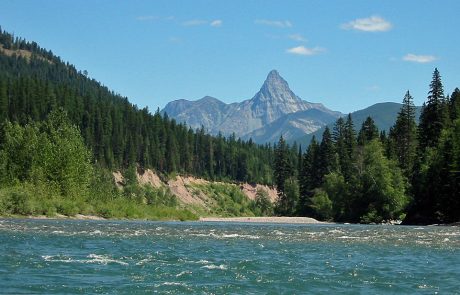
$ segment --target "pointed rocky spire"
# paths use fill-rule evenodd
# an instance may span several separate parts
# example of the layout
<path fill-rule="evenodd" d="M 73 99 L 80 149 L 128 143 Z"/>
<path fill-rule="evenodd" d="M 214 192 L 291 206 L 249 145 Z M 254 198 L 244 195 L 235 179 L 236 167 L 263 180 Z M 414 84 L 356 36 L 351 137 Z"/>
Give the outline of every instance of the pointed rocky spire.
<path fill-rule="evenodd" d="M 268 75 L 257 96 L 258 100 L 265 101 L 276 101 L 283 102 L 296 101 L 300 100 L 290 89 L 288 84 L 279 74 L 277 70 L 272 70 Z"/>

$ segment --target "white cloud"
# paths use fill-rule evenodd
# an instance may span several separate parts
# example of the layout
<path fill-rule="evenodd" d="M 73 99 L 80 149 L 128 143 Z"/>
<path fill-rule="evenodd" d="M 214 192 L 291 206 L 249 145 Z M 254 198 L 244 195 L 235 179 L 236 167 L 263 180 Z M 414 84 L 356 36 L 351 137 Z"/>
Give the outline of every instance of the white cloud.
<path fill-rule="evenodd" d="M 204 20 L 200 19 L 192 19 L 194 20 L 189 20 L 182 23 L 182 25 L 187 26 L 197 26 L 208 25 L 214 27 L 218 27 L 222 26 L 223 22 L 222 20 L 218 19 L 211 21 Z"/>
<path fill-rule="evenodd" d="M 325 49 L 319 47 L 309 48 L 308 48 L 304 46 L 300 46 L 296 47 L 290 48 L 286 50 L 287 53 L 299 55 L 310 56 L 318 54 L 325 51 Z"/>
<path fill-rule="evenodd" d="M 429 63 L 434 61 L 438 59 L 438 58 L 432 55 L 420 55 L 412 54 L 408 54 L 403 57 L 404 62 L 405 61 L 420 63 Z"/>
<path fill-rule="evenodd" d="M 173 16 L 165 17 L 156 16 L 152 15 L 143 15 L 145 16 L 140 16 L 136 17 L 136 20 L 141 21 L 161 21 L 159 20 L 167 21 L 171 21 L 175 19 Z"/>
<path fill-rule="evenodd" d="M 368 18 L 365 18 L 357 19 L 341 25 L 342 29 L 351 30 L 355 30 L 369 32 L 381 32 L 388 31 L 392 28 L 392 24 L 386 20 L 379 16 L 372 16 Z"/>
<path fill-rule="evenodd" d="M 208 21 L 197 19 L 193 19 L 195 20 L 189 20 L 182 23 L 185 26 L 195 26 L 204 25 L 208 24 Z"/>
<path fill-rule="evenodd" d="M 141 21 L 146 21 L 155 20 L 159 19 L 159 17 L 150 15 L 146 15 L 144 16 L 140 16 L 136 17 L 136 20 Z"/>
<path fill-rule="evenodd" d="M 292 23 L 290 21 L 284 20 L 285 21 L 274 20 L 258 19 L 254 21 L 255 24 L 260 25 L 272 26 L 274 27 L 285 28 L 292 27 Z"/>
<path fill-rule="evenodd" d="M 210 22 L 210 26 L 216 27 L 220 27 L 223 23 L 223 21 L 219 19 L 215 19 L 217 20 L 214 20 Z"/>
<path fill-rule="evenodd" d="M 300 34 L 292 34 L 287 37 L 290 39 L 291 39 L 295 41 L 301 42 L 305 42 L 308 40 L 305 37 Z"/>

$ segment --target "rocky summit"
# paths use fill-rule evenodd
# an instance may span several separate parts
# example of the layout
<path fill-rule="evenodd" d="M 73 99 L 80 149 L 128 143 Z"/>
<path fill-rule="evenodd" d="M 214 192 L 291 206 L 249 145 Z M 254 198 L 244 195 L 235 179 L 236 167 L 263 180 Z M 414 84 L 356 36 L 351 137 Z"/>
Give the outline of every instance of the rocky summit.
<path fill-rule="evenodd" d="M 287 83 L 276 70 L 272 70 L 268 75 L 260 90 L 250 99 L 237 103 L 227 104 L 215 98 L 205 97 L 197 101 L 177 100 L 168 103 L 162 111 L 178 121 L 186 123 L 195 129 L 203 127 L 212 134 L 218 134 L 229 135 L 233 133 L 238 137 L 245 138 L 252 138 L 257 143 L 273 142 L 282 134 L 288 139 L 292 139 L 300 135 L 310 133 L 317 130 L 323 126 L 339 117 L 342 113 L 331 111 L 320 103 L 313 103 L 303 100 L 292 91 Z"/>

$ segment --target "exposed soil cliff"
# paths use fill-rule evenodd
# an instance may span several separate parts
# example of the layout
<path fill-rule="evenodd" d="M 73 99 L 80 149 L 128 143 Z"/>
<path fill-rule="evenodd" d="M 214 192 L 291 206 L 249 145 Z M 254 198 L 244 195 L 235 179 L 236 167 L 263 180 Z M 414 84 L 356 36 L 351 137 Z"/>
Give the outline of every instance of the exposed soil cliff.
<path fill-rule="evenodd" d="M 232 186 L 239 189 L 249 200 L 255 200 L 258 190 L 261 190 L 266 192 L 270 201 L 273 203 L 276 201 L 277 195 L 276 189 L 265 185 L 244 183 L 239 184 L 218 182 L 213 182 L 203 179 L 190 176 L 177 176 L 171 180 L 163 181 L 152 169 L 137 172 L 137 179 L 140 185 L 149 185 L 155 188 L 169 188 L 170 192 L 175 195 L 180 203 L 186 206 L 200 207 L 206 211 L 212 206 L 216 206 L 215 200 L 202 189 L 199 189 L 200 187 L 209 186 L 213 184 L 219 184 L 227 186 Z M 118 188 L 122 189 L 125 182 L 124 178 L 121 172 L 117 171 L 113 173 L 114 181 Z"/>

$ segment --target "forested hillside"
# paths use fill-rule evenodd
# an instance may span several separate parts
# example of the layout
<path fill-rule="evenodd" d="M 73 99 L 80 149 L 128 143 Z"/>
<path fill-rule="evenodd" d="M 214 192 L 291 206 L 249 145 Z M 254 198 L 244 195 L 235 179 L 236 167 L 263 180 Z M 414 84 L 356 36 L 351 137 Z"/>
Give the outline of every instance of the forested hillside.
<path fill-rule="evenodd" d="M 206 134 L 204 128 L 193 130 L 156 111 L 153 115 L 147 108 L 140 109 L 126 98 L 114 93 L 94 79 L 88 78 L 87 72 L 80 72 L 73 65 L 64 62 L 50 51 L 40 48 L 38 44 L 20 39 L 0 29 L 0 215 L 22 215 L 73 216 L 77 214 L 94 215 L 110 218 L 175 219 L 197 219 L 197 211 L 182 204 L 168 187 L 155 187 L 138 184 L 136 173 L 148 168 L 153 169 L 165 180 L 174 179 L 177 174 L 188 174 L 208 179 L 235 182 L 272 183 L 273 148 L 268 145 L 262 146 L 238 139 L 234 136 L 225 137 Z M 262 214 L 257 202 L 248 199 L 241 203 L 233 202 L 235 195 L 232 189 L 229 196 L 219 193 L 220 200 L 227 205 L 219 211 L 231 215 L 240 214 Z M 121 170 L 124 176 L 123 189 L 116 188 L 112 172 Z"/>
<path fill-rule="evenodd" d="M 271 168 L 273 154 L 271 146 L 260 146 L 248 141 L 242 141 L 233 136 L 226 138 L 222 136 L 213 137 L 205 133 L 205 129 L 191 130 L 186 126 L 156 112 L 152 114 L 147 108 L 140 109 L 126 98 L 114 93 L 94 79 L 88 78 L 86 73 L 78 71 L 73 65 L 64 62 L 50 51 L 40 48 L 36 43 L 17 38 L 0 29 L 0 121 L 16 122 L 21 125 L 44 120 L 53 109 L 61 108 L 65 110 L 71 122 L 79 128 L 86 145 L 92 152 L 94 162 L 103 167 L 114 169 L 122 169 L 134 165 L 154 169 L 163 173 L 175 172 L 205 177 L 209 179 L 223 179 L 271 184 L 272 180 L 272 172 Z"/>
<path fill-rule="evenodd" d="M 419 126 L 416 122 L 416 111 L 411 94 L 407 91 L 395 122 L 388 133 L 379 131 L 373 119 L 369 117 L 363 122 L 357 134 L 351 114 L 337 120 L 332 129 L 326 126 L 320 143 L 314 137 L 304 154 L 299 153 L 296 167 L 289 160 L 289 149 L 282 137 L 275 151 L 275 180 L 279 195 L 279 200 L 276 210 L 280 215 L 293 215 L 314 216 L 321 219 L 352 222 L 377 223 L 393 220 L 402 220 L 407 224 L 427 224 L 456 222 L 460 220 L 460 89 L 455 89 L 451 95 L 445 96 L 439 71 L 435 68 L 426 103 L 422 107 Z"/>

